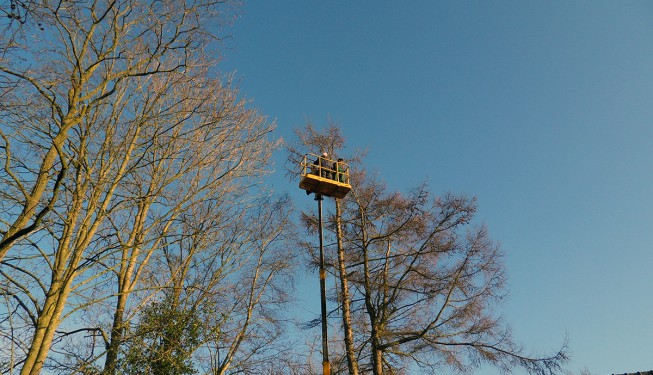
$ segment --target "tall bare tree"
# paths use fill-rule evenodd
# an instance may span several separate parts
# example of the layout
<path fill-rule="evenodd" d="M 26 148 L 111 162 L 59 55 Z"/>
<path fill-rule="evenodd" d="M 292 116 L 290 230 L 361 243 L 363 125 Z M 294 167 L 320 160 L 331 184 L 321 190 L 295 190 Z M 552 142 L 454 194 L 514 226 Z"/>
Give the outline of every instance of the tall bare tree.
<path fill-rule="evenodd" d="M 146 2 L 120 1 L 107 2 L 27 2 L 20 19 L 13 17 L 0 36 L 0 94 L 2 98 L 0 131 L 3 169 L 0 173 L 0 271 L 5 307 L 0 312 L 2 322 L 11 328 L 11 334 L 3 335 L 0 349 L 10 360 L 2 372 L 38 374 L 49 359 L 52 366 L 71 366 L 58 358 L 47 358 L 52 348 L 82 364 L 78 371 L 94 368 L 103 359 L 106 373 L 114 374 L 129 322 L 159 291 L 154 288 L 171 285 L 142 282 L 143 275 L 153 275 L 151 258 L 170 248 L 170 237 L 175 233 L 191 238 L 182 224 L 190 222 L 189 212 L 206 215 L 192 220 L 210 222 L 208 211 L 221 213 L 222 224 L 251 210 L 238 202 L 251 201 L 259 178 L 266 171 L 273 144 L 267 138 L 273 126 L 241 100 L 236 89 L 213 68 L 217 58 L 206 54 L 223 19 L 221 13 L 232 11 L 220 1 L 182 1 Z M 90 312 L 110 305 L 109 327 Z M 259 283 L 253 290 L 250 306 L 260 306 L 264 296 Z M 80 342 L 91 339 L 89 352 L 67 349 L 66 345 Z M 205 249 L 188 259 L 207 258 Z M 71 320 L 94 322 L 80 327 Z M 246 248 L 244 244 L 233 243 L 234 251 Z M 267 254 L 261 268 L 275 257 Z M 98 342 L 107 347 L 97 352 Z M 177 276 L 178 285 L 188 282 Z"/>
<path fill-rule="evenodd" d="M 257 112 L 245 108 L 243 101 L 236 99 L 236 92 L 218 81 L 200 82 L 189 80 L 184 73 L 173 85 L 166 81 L 161 87 L 174 87 L 173 95 L 183 93 L 177 101 L 161 101 L 152 112 L 157 114 L 154 132 L 157 138 L 143 145 L 142 158 L 150 161 L 133 169 L 122 195 L 126 200 L 121 202 L 128 210 L 116 210 L 116 217 L 111 220 L 116 235 L 115 242 L 121 251 L 112 268 L 117 277 L 117 298 L 111 339 L 105 366 L 105 372 L 113 373 L 122 337 L 124 312 L 131 293 L 136 288 L 153 252 L 160 250 L 170 234 L 180 230 L 180 225 L 191 220 L 190 212 L 198 216 L 195 220 L 220 224 L 229 220 L 234 221 L 236 212 L 237 202 L 252 199 L 251 195 L 256 194 L 249 186 L 269 159 L 273 144 L 267 143 L 266 136 L 270 129 Z"/>
<path fill-rule="evenodd" d="M 423 185 L 406 195 L 387 191 L 383 183 L 359 173 L 353 179 L 354 191 L 345 208 L 345 240 L 357 258 L 349 265 L 350 281 L 355 284 L 360 299 L 354 299 L 359 319 L 365 317 L 365 330 L 358 335 L 368 356 L 369 371 L 376 374 L 409 372 L 410 366 L 419 366 L 433 371 L 442 365 L 464 373 L 483 361 L 508 372 L 517 366 L 535 374 L 556 374 L 568 358 L 565 347 L 551 356 L 527 356 L 513 340 L 508 326 L 495 316 L 494 308 L 505 292 L 505 279 L 502 252 L 489 237 L 485 226 L 474 226 L 470 224 L 476 209 L 475 199 L 452 195 L 434 197 Z"/>
<path fill-rule="evenodd" d="M 512 338 L 509 326 L 495 315 L 495 307 L 504 295 L 506 283 L 502 252 L 490 238 L 484 225 L 471 225 L 476 209 L 475 199 L 450 194 L 435 198 L 424 184 L 407 194 L 389 191 L 378 178 L 371 178 L 361 169 L 351 171 L 352 191 L 342 200 L 336 200 L 335 211 L 327 222 L 328 240 L 336 250 L 327 254 L 330 272 L 339 279 L 339 290 L 333 294 L 343 314 L 343 338 L 349 373 L 355 373 L 357 364 L 363 373 L 386 374 L 409 373 L 415 365 L 432 373 L 444 366 L 459 372 L 467 372 L 480 363 L 488 363 L 507 371 L 519 366 L 534 374 L 555 374 L 567 360 L 566 345 L 551 356 L 528 356 Z M 303 152 L 338 152 L 343 140 L 338 127 L 332 126 L 320 131 L 310 125 L 297 131 L 297 141 L 289 147 L 291 166 Z M 308 211 L 303 217 L 304 225 L 314 233 L 318 219 Z M 315 241 L 305 241 L 305 249 L 315 249 Z"/>
<path fill-rule="evenodd" d="M 160 249 L 162 238 L 175 229 L 180 216 L 191 211 L 194 205 L 209 204 L 226 218 L 234 205 L 228 200 L 244 199 L 251 192 L 252 177 L 260 174 L 274 146 L 265 139 L 270 129 L 256 112 L 247 111 L 229 88 L 218 89 L 218 81 L 203 86 L 219 92 L 223 97 L 199 88 L 191 96 L 178 81 L 173 85 L 162 84 L 155 106 L 143 105 L 134 120 L 121 124 L 99 120 L 84 122 L 87 128 L 78 127 L 81 144 L 70 144 L 73 160 L 81 160 L 74 168 L 76 179 L 63 181 L 62 202 L 52 211 L 61 215 L 61 224 L 54 219 L 48 235 L 55 247 L 54 252 L 39 244 L 28 268 L 23 245 L 17 248 L 24 255 L 6 259 L 4 264 L 14 271 L 5 275 L 26 294 L 30 290 L 30 299 L 35 305 L 30 311 L 35 320 L 35 329 L 22 370 L 33 363 L 35 374 L 43 364 L 61 321 L 86 305 L 83 290 L 109 272 L 115 272 L 117 278 L 116 307 L 107 358 L 107 372 L 112 368 L 121 339 L 122 317 L 127 301 L 152 253 Z M 30 268 L 38 268 L 38 260 L 50 266 L 50 281 L 40 283 L 43 296 L 35 295 L 32 289 L 11 274 L 19 271 L 22 278 L 29 276 Z M 67 304 L 70 293 L 77 295 L 73 305 Z M 97 127 L 112 124 L 111 131 Z M 162 93 L 169 87 L 172 98 Z M 139 89 L 128 94 L 139 94 Z M 64 314 L 64 308 L 73 309 Z M 40 277 L 32 277 L 36 283 Z"/>
<path fill-rule="evenodd" d="M 152 334 L 142 327 L 140 318 L 125 340 L 127 349 L 122 372 L 139 373 L 176 363 L 185 358 L 191 369 L 213 374 L 248 371 L 268 373 L 285 349 L 277 343 L 283 331 L 281 310 L 290 296 L 293 265 L 293 256 L 286 250 L 290 207 L 285 199 L 274 202 L 266 199 L 247 202 L 251 209 L 220 213 L 209 206 L 199 209 L 213 212 L 194 212 L 182 217 L 183 229 L 168 232 L 162 251 L 156 254 L 142 284 L 150 284 L 149 290 L 157 291 L 147 306 L 164 304 L 167 308 L 157 315 L 147 314 L 160 328 L 153 332 L 158 342 L 155 346 L 143 345 L 144 341 L 152 343 Z M 198 331 L 192 342 L 183 339 L 183 335 L 161 335 L 168 330 L 176 330 L 177 322 L 167 320 L 170 310 L 184 317 L 193 317 L 195 326 L 187 332 Z"/>

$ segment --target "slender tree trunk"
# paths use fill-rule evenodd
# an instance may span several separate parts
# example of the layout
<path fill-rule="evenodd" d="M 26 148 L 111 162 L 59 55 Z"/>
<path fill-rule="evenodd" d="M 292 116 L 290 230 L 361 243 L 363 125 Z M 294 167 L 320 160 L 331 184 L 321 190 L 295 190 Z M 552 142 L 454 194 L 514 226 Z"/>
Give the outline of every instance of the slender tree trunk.
<path fill-rule="evenodd" d="M 108 345 L 103 374 L 108 375 L 115 375 L 118 355 L 123 339 L 125 328 L 124 315 L 128 300 L 133 290 L 135 283 L 133 279 L 134 271 L 140 252 L 140 248 L 134 244 L 141 245 L 143 238 L 143 229 L 146 215 L 149 211 L 150 203 L 144 200 L 138 204 L 138 213 L 135 220 L 134 227 L 127 242 L 123 247 L 122 252 L 122 259 L 118 273 L 118 298 L 114 315 L 110 340 Z M 142 266 L 148 261 L 143 260 Z M 130 149 L 135 144 L 131 142 Z"/>
<path fill-rule="evenodd" d="M 371 345 L 373 346 L 372 352 L 373 370 L 373 374 L 376 375 L 382 375 L 383 373 L 383 354 L 381 350 L 374 348 L 376 346 L 378 346 L 378 342 L 377 345 Z"/>
<path fill-rule="evenodd" d="M 372 302 L 372 297 L 370 293 L 371 289 L 371 278 L 369 264 L 369 260 L 367 248 L 367 239 L 368 239 L 366 227 L 367 224 L 364 210 L 359 205 L 359 211 L 361 223 L 361 238 L 363 258 L 364 282 L 364 294 L 365 305 L 370 324 L 371 330 L 370 337 L 371 341 L 372 369 L 374 375 L 382 375 L 383 371 L 383 362 L 382 358 L 383 354 L 381 350 L 379 350 L 380 344 L 378 328 L 378 322 L 379 316 Z"/>
<path fill-rule="evenodd" d="M 74 277 L 74 269 L 77 257 L 70 248 L 74 242 L 72 234 L 73 226 L 68 224 L 63 231 L 62 240 L 55 251 L 51 280 L 50 285 L 46 293 L 43 308 L 39 311 L 34 335 L 30 344 L 25 361 L 21 370 L 20 375 L 36 375 L 40 373 L 51 346 L 56 329 L 59 325 L 61 316 L 70 291 L 70 285 Z M 73 200 L 68 216 L 69 223 L 73 223 L 79 219 L 79 211 L 81 204 L 80 195 L 76 195 Z"/>
<path fill-rule="evenodd" d="M 55 333 L 61 322 L 62 315 L 72 288 L 71 287 L 77 275 L 77 268 L 84 252 L 88 247 L 102 219 L 98 217 L 91 219 L 92 213 L 105 211 L 113 191 L 109 190 L 100 205 L 96 206 L 98 200 L 96 192 L 92 193 L 85 208 L 88 212 L 79 225 L 75 224 L 80 220 L 83 202 L 86 198 L 84 194 L 87 190 L 87 181 L 78 172 L 76 184 L 77 188 L 73 194 L 73 202 L 67 214 L 67 223 L 62 234 L 62 240 L 55 251 L 52 273 L 52 280 L 45 297 L 43 308 L 38 314 L 36 330 L 28 351 L 26 359 L 20 374 L 25 375 L 39 375 L 50 350 Z M 74 235 L 76 229 L 78 233 Z"/>
<path fill-rule="evenodd" d="M 123 339 L 124 329 L 124 312 L 127 301 L 128 293 L 119 293 L 115 309 L 113 323 L 109 345 L 108 344 L 104 369 L 103 373 L 106 375 L 114 375 L 116 372 L 116 367 L 119 349 Z"/>
<path fill-rule="evenodd" d="M 45 360 L 48 354 L 57 328 L 70 291 L 70 281 L 62 282 L 60 281 L 55 283 L 51 291 L 46 298 L 43 310 L 37 321 L 37 328 L 28 352 L 27 356 L 20 373 L 22 375 L 38 375 L 41 371 Z"/>
<path fill-rule="evenodd" d="M 345 345 L 348 369 L 350 375 L 358 375 L 358 364 L 356 358 L 353 340 L 353 333 L 351 321 L 350 298 L 348 280 L 344 255 L 344 248 L 342 239 L 341 214 L 340 202 L 337 198 L 335 201 L 336 211 L 336 229 L 337 243 L 338 265 L 341 291 L 342 311 L 342 315 Z"/>
<path fill-rule="evenodd" d="M 133 284 L 132 279 L 135 257 L 132 253 L 132 258 L 122 263 L 120 273 L 118 277 L 118 297 L 114 314 L 110 340 L 108 345 L 103 374 L 108 375 L 114 375 L 116 372 L 116 368 L 119 350 L 122 343 L 125 329 L 124 315 L 128 300 L 130 295 L 133 290 Z M 122 252 L 129 252 L 125 248 Z M 127 255 L 123 253 L 123 258 Z"/>
<path fill-rule="evenodd" d="M 371 331 L 370 335 L 371 341 L 371 348 L 370 348 L 372 357 L 373 375 L 383 375 L 383 352 L 380 348 L 381 344 L 379 337 L 379 331 L 375 316 L 376 316 L 375 312 L 373 308 L 368 307 L 368 315 L 370 316 L 371 326 Z M 366 300 L 369 298 L 366 292 Z"/>

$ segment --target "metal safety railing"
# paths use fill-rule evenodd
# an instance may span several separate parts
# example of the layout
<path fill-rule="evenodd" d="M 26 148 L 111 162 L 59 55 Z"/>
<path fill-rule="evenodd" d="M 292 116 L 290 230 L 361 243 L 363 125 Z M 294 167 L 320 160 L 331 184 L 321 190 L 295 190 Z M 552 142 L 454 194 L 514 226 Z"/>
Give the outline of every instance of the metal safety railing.
<path fill-rule="evenodd" d="M 330 180 L 340 184 L 350 185 L 349 165 L 341 159 L 335 160 L 319 155 L 309 153 L 305 155 L 301 163 L 301 176 L 302 178 L 308 175 L 316 176 L 321 178 Z"/>

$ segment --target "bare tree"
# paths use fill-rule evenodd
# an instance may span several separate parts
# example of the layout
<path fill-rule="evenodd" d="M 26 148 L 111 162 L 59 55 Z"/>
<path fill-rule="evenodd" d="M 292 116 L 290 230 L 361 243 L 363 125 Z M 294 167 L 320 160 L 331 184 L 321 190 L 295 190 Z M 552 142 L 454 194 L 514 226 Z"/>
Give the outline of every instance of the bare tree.
<path fill-rule="evenodd" d="M 273 145 L 265 139 L 270 129 L 257 112 L 246 109 L 233 90 L 217 81 L 202 82 L 188 81 L 186 74 L 173 84 L 166 82 L 161 87 L 174 87 L 173 95 L 182 94 L 177 101 L 162 100 L 151 112 L 157 113 L 153 142 L 142 145 L 142 159 L 149 161 L 137 167 L 126 181 L 121 203 L 128 210 L 116 210 L 116 216 L 111 218 L 116 246 L 120 249 L 120 256 L 115 258 L 111 267 L 117 277 L 117 297 L 112 331 L 104 372 L 113 373 L 122 337 L 125 310 L 131 293 L 138 287 L 140 278 L 149 265 L 149 260 L 154 252 L 162 249 L 171 233 L 184 230 L 184 224 L 192 219 L 190 212 L 197 216 L 196 220 L 218 224 L 234 219 L 239 212 L 234 211 L 238 201 L 252 199 L 249 195 L 256 194 L 249 187 L 269 159 Z M 185 228 L 200 236 L 196 228 Z M 184 281 L 184 273 L 178 279 Z M 177 292 L 172 300 L 178 300 Z"/>
<path fill-rule="evenodd" d="M 232 372 L 267 373 L 287 349 L 280 343 L 283 332 L 283 317 L 281 312 L 292 292 L 293 255 L 287 249 L 290 206 L 285 198 L 276 202 L 266 199 L 247 202 L 248 209 L 239 208 L 233 211 L 213 210 L 212 206 L 196 207 L 191 214 L 182 216 L 182 228 L 170 231 L 166 236 L 162 252 L 156 253 L 142 284 L 151 284 L 147 288 L 156 292 L 152 299 L 165 302 L 170 308 L 187 316 L 195 316 L 199 333 L 194 344 L 178 342 L 176 337 L 161 336 L 157 354 L 149 352 L 150 360 L 143 361 L 142 335 L 148 331 L 139 331 L 140 321 L 124 340 L 128 348 L 125 359 L 128 372 L 142 373 L 155 363 L 175 363 L 174 357 L 192 359 L 192 368 L 213 374 L 224 374 Z M 160 327 L 155 334 L 161 334 L 172 327 L 165 326 L 167 310 L 155 320 Z M 183 344 L 185 356 L 173 355 L 175 348 Z"/>
<path fill-rule="evenodd" d="M 433 197 L 424 185 L 406 195 L 387 191 L 382 183 L 368 179 L 360 172 L 353 180 L 354 191 L 345 208 L 345 239 L 351 252 L 357 254 L 357 259 L 349 264 L 350 279 L 360 296 L 355 310 L 366 319 L 365 331 L 359 335 L 369 359 L 370 371 L 375 374 L 401 373 L 416 365 L 431 370 L 444 365 L 463 373 L 484 361 L 508 372 L 515 367 L 522 367 L 534 374 L 555 374 L 567 360 L 565 347 L 551 356 L 526 356 L 512 338 L 509 327 L 495 316 L 494 307 L 504 294 L 505 280 L 502 254 L 483 226 L 472 227 L 470 223 L 476 210 L 475 199 L 452 195 Z"/>
<path fill-rule="evenodd" d="M 268 160 L 273 146 L 267 139 L 270 128 L 255 111 L 247 110 L 232 90 L 214 81 L 197 87 L 191 96 L 180 80 L 171 85 L 156 78 L 151 81 L 161 85 L 155 104 L 145 102 L 135 120 L 127 123 L 120 134 L 104 134 L 102 138 L 90 136 L 79 146 L 75 146 L 78 153 L 84 152 L 83 167 L 75 171 L 78 178 L 66 186 L 64 197 L 70 197 L 54 212 L 60 212 L 65 223 L 60 231 L 53 227 L 51 234 L 58 246 L 52 256 L 43 252 L 35 258 L 52 264 L 52 283 L 42 285 L 43 297 L 34 299 L 36 305 L 39 299 L 61 307 L 45 310 L 33 307 L 36 329 L 45 331 L 41 336 L 34 334 L 23 368 L 32 361 L 29 355 L 38 349 L 37 364 L 43 362 L 61 321 L 94 301 L 113 299 L 112 294 L 106 294 L 109 283 L 103 282 L 104 295 L 88 294 L 83 291 L 97 279 L 111 273 L 116 275 L 115 309 L 105 365 L 105 372 L 115 371 L 115 365 L 125 326 L 125 310 L 129 299 L 144 271 L 148 270 L 151 254 L 162 250 L 173 232 L 189 238 L 191 229 L 181 225 L 192 220 L 206 222 L 216 215 L 222 228 L 225 222 L 239 223 L 235 219 L 252 208 L 236 203 L 252 199 L 253 185 Z M 66 306 L 67 298 L 73 292 L 76 296 L 75 304 Z M 50 256 L 66 258 L 64 262 L 50 261 Z M 244 248 L 242 243 L 233 243 L 235 250 Z M 73 308 L 70 312 L 62 315 L 63 307 Z M 30 290 L 25 285 L 15 282 L 24 291 Z M 95 126 L 106 122 L 90 121 Z M 237 231 L 239 227 L 231 226 L 231 230 Z M 83 134 L 97 134 L 89 130 Z M 195 236 L 206 235 L 198 231 Z M 240 222 L 240 229 L 247 226 Z"/>
<path fill-rule="evenodd" d="M 296 255 L 290 246 L 293 232 L 289 230 L 291 208 L 288 199 L 275 202 L 262 202 L 246 219 L 247 230 L 239 229 L 248 236 L 241 249 L 247 257 L 240 263 L 240 271 L 237 276 L 227 278 L 232 284 L 228 287 L 222 287 L 214 303 L 222 305 L 219 310 L 219 334 L 214 335 L 206 342 L 213 356 L 212 374 L 245 373 L 269 373 L 279 358 L 291 352 L 290 347 L 283 345 L 283 331 L 285 318 L 283 309 L 292 298 L 292 284 Z"/>
<path fill-rule="evenodd" d="M 450 194 L 435 198 L 424 184 L 407 194 L 389 192 L 380 180 L 368 177 L 364 170 L 351 170 L 352 191 L 342 200 L 336 200 L 335 210 L 327 223 L 329 247 L 337 250 L 328 253 L 329 270 L 339 281 L 339 290 L 333 294 L 342 312 L 344 352 L 355 359 L 347 361 L 350 375 L 359 365 L 361 373 L 398 374 L 408 373 L 417 366 L 432 373 L 443 366 L 459 372 L 467 372 L 481 363 L 488 363 L 507 371 L 520 366 L 533 374 L 555 374 L 567 360 L 566 345 L 551 356 L 528 356 L 512 338 L 509 326 L 495 315 L 495 307 L 504 295 L 506 283 L 502 251 L 489 237 L 486 227 L 471 225 L 476 209 L 475 199 Z M 337 153 L 344 140 L 334 125 L 320 132 L 310 125 L 297 132 L 297 141 L 288 147 L 290 153 L 289 168 L 303 152 L 320 152 Z M 318 219 L 309 212 L 303 214 L 303 224 L 314 234 Z M 309 240 L 302 244 L 309 251 L 315 249 L 315 242 Z"/>
<path fill-rule="evenodd" d="M 150 261 L 170 247 L 173 233 L 192 239 L 183 223 L 191 222 L 188 213 L 220 213 L 219 227 L 252 209 L 237 202 L 252 201 L 259 176 L 265 173 L 274 143 L 267 140 L 272 127 L 259 113 L 249 109 L 229 82 L 213 70 L 216 59 L 206 55 L 207 43 L 216 38 L 209 32 L 221 23 L 222 1 L 179 2 L 29 2 L 29 17 L 46 31 L 26 32 L 24 22 L 12 22 L 1 34 L 0 78 L 3 101 L 0 110 L 3 121 L 0 130 L 3 167 L 0 176 L 0 272 L 5 305 L 0 322 L 12 332 L 2 337 L 2 350 L 8 357 L 7 372 L 40 373 L 52 348 L 73 362 L 49 357 L 52 368 L 78 365 L 78 371 L 91 371 L 104 356 L 105 373 L 114 373 L 129 322 L 138 312 L 168 284 L 149 284 L 140 279 L 154 275 Z M 254 287 L 249 307 L 260 306 L 272 282 Z M 112 305 L 109 327 L 91 312 Z M 179 301 L 179 286 L 188 283 L 182 275 L 170 280 L 179 280 L 172 301 Z M 206 258 L 206 245 L 187 258 Z M 71 348 L 88 338 L 89 350 Z M 258 270 L 273 258 L 268 251 Z M 71 323 L 71 319 L 88 322 L 82 328 Z M 231 243 L 235 251 L 246 248 L 243 243 Z M 210 221 L 210 214 L 192 219 Z M 233 349 L 230 361 L 243 350 Z"/>

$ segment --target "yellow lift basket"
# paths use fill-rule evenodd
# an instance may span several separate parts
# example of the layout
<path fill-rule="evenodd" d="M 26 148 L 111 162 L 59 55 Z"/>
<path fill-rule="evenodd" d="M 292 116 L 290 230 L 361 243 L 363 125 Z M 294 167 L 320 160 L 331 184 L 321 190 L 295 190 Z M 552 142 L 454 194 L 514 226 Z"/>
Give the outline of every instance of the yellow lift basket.
<path fill-rule="evenodd" d="M 344 161 L 337 161 L 321 156 L 313 154 L 306 154 L 301 164 L 300 188 L 318 195 L 322 195 L 342 199 L 351 189 L 349 171 L 349 167 Z"/>

